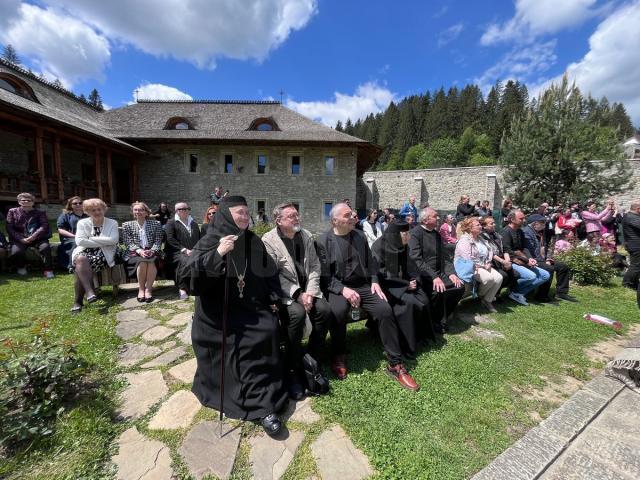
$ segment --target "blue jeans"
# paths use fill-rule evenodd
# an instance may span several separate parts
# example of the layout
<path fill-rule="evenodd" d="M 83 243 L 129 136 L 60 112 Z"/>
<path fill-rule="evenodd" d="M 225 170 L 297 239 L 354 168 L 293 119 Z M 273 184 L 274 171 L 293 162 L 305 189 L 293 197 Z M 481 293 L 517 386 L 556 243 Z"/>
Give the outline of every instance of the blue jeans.
<path fill-rule="evenodd" d="M 541 284 L 549 280 L 550 274 L 546 271 L 540 268 L 536 267 L 532 269 L 521 266 L 514 263 L 512 266 L 514 270 L 518 273 L 520 278 L 517 281 L 517 286 L 514 291 L 525 296 Z"/>

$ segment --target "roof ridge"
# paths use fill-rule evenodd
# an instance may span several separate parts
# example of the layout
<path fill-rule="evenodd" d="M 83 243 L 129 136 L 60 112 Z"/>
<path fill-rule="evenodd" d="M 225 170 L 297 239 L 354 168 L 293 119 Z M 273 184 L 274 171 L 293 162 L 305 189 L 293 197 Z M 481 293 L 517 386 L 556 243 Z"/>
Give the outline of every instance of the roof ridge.
<path fill-rule="evenodd" d="M 161 99 L 138 99 L 136 103 L 180 103 L 203 104 L 266 104 L 281 105 L 281 101 L 261 100 L 214 100 L 210 99 L 194 100 L 181 100 L 177 99 L 173 100 Z"/>

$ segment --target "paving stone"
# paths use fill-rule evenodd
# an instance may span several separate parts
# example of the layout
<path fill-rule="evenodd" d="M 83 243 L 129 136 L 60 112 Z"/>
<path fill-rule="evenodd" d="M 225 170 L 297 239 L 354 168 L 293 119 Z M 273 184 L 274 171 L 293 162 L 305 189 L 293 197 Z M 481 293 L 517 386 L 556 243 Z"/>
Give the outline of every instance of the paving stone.
<path fill-rule="evenodd" d="M 480 338 L 487 340 L 497 340 L 506 338 L 503 333 L 495 331 L 482 328 L 473 326 L 470 330 L 471 333 Z"/>
<path fill-rule="evenodd" d="M 322 419 L 316 412 L 314 412 L 311 407 L 311 398 L 307 396 L 304 400 L 295 402 L 290 400 L 283 417 L 285 421 L 291 420 L 297 422 L 308 424 L 312 424 Z"/>
<path fill-rule="evenodd" d="M 132 427 L 121 434 L 118 440 L 119 453 L 111 459 L 117 467 L 117 480 L 169 480 L 173 478 L 173 472 L 171 468 L 171 459 L 169 447 L 159 441 L 148 439 L 138 432 L 137 427 Z"/>
<path fill-rule="evenodd" d="M 320 474 L 323 480 L 359 480 L 367 477 L 373 474 L 374 472 L 370 465 L 366 456 L 358 449 L 353 444 L 342 428 L 339 426 L 335 426 L 328 430 L 323 432 L 311 445 L 311 450 L 316 462 Z"/>
<path fill-rule="evenodd" d="M 619 440 L 626 443 L 633 442 L 637 442 L 640 437 L 640 395 L 636 392 L 625 387 L 607 407 L 593 422 L 590 426 L 601 431 L 609 432 Z"/>
<path fill-rule="evenodd" d="M 287 438 L 271 438 L 264 432 L 250 438 L 249 442 L 251 446 L 251 450 L 249 458 L 254 480 L 278 480 L 285 472 L 294 457 L 297 450 L 304 438 L 304 433 L 296 431 L 289 431 L 284 435 L 288 434 Z"/>
<path fill-rule="evenodd" d="M 197 368 L 197 361 L 194 357 L 169 369 L 168 372 L 169 375 L 179 381 L 185 383 L 192 383 L 194 378 L 195 373 Z"/>
<path fill-rule="evenodd" d="M 223 480 L 229 478 L 235 459 L 240 439 L 240 428 L 231 429 L 229 424 L 223 425 L 223 436 L 219 439 L 219 421 L 208 421 L 197 425 L 188 433 L 178 451 L 186 464 L 191 475 L 198 480 L 202 479 L 205 475 L 212 474 Z"/>
<path fill-rule="evenodd" d="M 123 366 L 127 367 L 132 366 L 143 360 L 143 359 L 151 356 L 155 356 L 161 353 L 161 349 L 155 346 L 151 346 L 144 344 L 136 344 L 128 343 L 122 347 L 118 355 L 118 363 Z"/>
<path fill-rule="evenodd" d="M 605 398 L 609 398 L 616 394 L 625 387 L 620 381 L 607 377 L 603 375 L 599 375 L 586 384 L 583 389 L 585 389 L 605 397 Z"/>
<path fill-rule="evenodd" d="M 186 345 L 191 345 L 191 336 L 192 320 L 189 320 L 189 322 L 185 328 L 181 333 L 177 335 L 177 337 L 180 341 Z"/>
<path fill-rule="evenodd" d="M 570 440 L 580 431 L 597 415 L 599 411 L 606 403 L 608 399 L 587 390 L 581 390 L 576 393 L 559 408 L 540 424 L 540 427 L 548 431 L 567 442 Z"/>
<path fill-rule="evenodd" d="M 175 393 L 166 401 L 162 405 L 158 411 L 150 421 L 148 427 L 153 430 L 172 429 L 185 428 L 189 426 L 201 407 L 201 403 L 191 391 L 185 390 L 180 390 Z"/>
<path fill-rule="evenodd" d="M 174 334 L 175 332 L 174 330 L 166 327 L 162 325 L 158 325 L 144 332 L 142 336 L 143 340 L 150 342 L 160 341 L 165 339 Z"/>
<path fill-rule="evenodd" d="M 486 315 L 478 313 L 458 313 L 458 318 L 466 324 L 471 325 L 494 324 L 496 323 L 496 320 Z"/>
<path fill-rule="evenodd" d="M 191 319 L 193 314 L 191 313 L 193 312 L 182 312 L 172 317 L 172 319 L 165 323 L 168 325 L 171 326 L 180 326 L 187 325 Z"/>
<path fill-rule="evenodd" d="M 168 393 L 168 389 L 161 372 L 157 370 L 134 373 L 123 374 L 129 385 L 122 394 L 122 405 L 118 412 L 119 419 L 136 419 L 146 414 L 152 406 Z"/>
<path fill-rule="evenodd" d="M 141 365 L 141 367 L 146 369 L 151 368 L 155 368 L 161 366 L 167 365 L 182 357 L 186 355 L 185 346 L 180 346 L 166 352 L 160 355 L 154 359 Z"/>
<path fill-rule="evenodd" d="M 164 317 L 168 316 L 174 313 L 174 310 L 172 309 L 162 308 L 158 308 L 154 311 L 158 314 Z"/>
<path fill-rule="evenodd" d="M 116 327 L 116 334 L 124 340 L 129 340 L 137 336 L 151 328 L 159 324 L 159 321 L 145 316 L 144 318 L 125 321 L 119 321 Z M 121 313 L 128 313 L 126 312 L 118 312 Z"/>
<path fill-rule="evenodd" d="M 119 306 L 122 308 L 127 309 L 133 309 L 138 308 L 142 305 L 146 305 L 137 301 L 137 299 L 136 295 L 134 295 L 130 297 L 123 300 L 119 302 Z M 136 293 L 137 291 L 137 286 L 136 288 Z"/>
<path fill-rule="evenodd" d="M 165 351 L 174 348 L 177 344 L 177 342 L 173 340 L 171 340 L 159 345 L 159 348 L 163 351 Z"/>
<path fill-rule="evenodd" d="M 144 310 L 140 309 L 136 309 L 134 310 L 130 310 L 118 312 L 116 316 L 117 323 L 134 321 L 144 319 L 148 317 L 148 312 Z"/>

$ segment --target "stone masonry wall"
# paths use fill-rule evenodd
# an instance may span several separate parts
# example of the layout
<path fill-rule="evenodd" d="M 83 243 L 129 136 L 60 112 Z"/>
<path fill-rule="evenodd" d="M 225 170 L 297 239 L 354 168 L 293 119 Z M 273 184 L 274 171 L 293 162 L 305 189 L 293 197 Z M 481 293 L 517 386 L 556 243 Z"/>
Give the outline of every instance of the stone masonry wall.
<path fill-rule="evenodd" d="M 161 201 L 167 202 L 172 209 L 177 201 L 186 200 L 191 205 L 194 218 L 200 222 L 209 204 L 209 197 L 216 185 L 220 185 L 231 193 L 246 196 L 252 214 L 257 213 L 257 200 L 266 201 L 266 213 L 270 221 L 272 208 L 282 201 L 292 201 L 300 204 L 304 227 L 313 232 L 320 232 L 327 229 L 327 223 L 323 218 L 324 202 L 337 202 L 345 198 L 356 199 L 356 159 L 351 148 L 304 148 L 201 145 L 186 146 L 181 144 L 167 145 L 140 145 L 150 154 L 139 161 L 139 183 L 140 197 L 154 210 Z M 290 175 L 290 159 L 291 155 L 301 155 L 302 161 L 301 175 Z M 324 174 L 324 155 L 335 156 L 335 168 L 332 177 Z M 267 170 L 265 174 L 257 174 L 257 154 L 267 154 Z M 233 154 L 234 170 L 231 174 L 223 173 L 225 154 Z M 192 151 L 198 154 L 198 172 L 189 173 L 189 155 Z"/>

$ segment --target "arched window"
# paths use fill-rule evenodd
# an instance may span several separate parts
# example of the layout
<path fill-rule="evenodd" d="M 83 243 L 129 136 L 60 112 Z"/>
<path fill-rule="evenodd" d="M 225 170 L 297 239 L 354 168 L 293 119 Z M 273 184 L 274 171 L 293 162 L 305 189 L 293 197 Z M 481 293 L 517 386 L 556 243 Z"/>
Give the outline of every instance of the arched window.
<path fill-rule="evenodd" d="M 27 99 L 36 102 L 38 101 L 30 86 L 22 80 L 12 75 L 4 73 L 0 73 L 0 88 Z"/>
<path fill-rule="evenodd" d="M 189 121 L 182 117 L 173 117 L 168 120 L 166 124 L 165 129 L 170 130 L 189 130 L 193 129 Z"/>
<path fill-rule="evenodd" d="M 272 117 L 262 117 L 254 120 L 249 127 L 248 130 L 261 131 L 280 131 L 280 129 L 275 121 Z"/>

